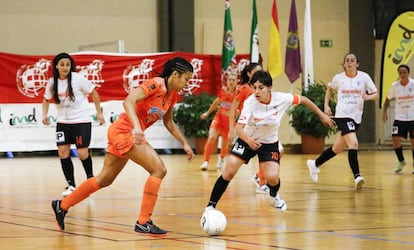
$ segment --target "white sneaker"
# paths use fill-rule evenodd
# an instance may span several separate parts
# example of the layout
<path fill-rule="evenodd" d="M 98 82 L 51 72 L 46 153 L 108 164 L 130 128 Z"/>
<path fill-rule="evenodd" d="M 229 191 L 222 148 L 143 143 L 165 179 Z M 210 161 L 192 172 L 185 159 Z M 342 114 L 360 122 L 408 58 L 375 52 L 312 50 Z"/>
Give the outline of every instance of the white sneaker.
<path fill-rule="evenodd" d="M 278 193 L 276 196 L 276 197 L 272 198 L 274 199 L 274 206 L 279 209 L 279 210 L 283 212 L 287 210 L 287 206 L 286 203 Z"/>
<path fill-rule="evenodd" d="M 256 192 L 257 193 L 268 194 L 269 192 L 269 186 L 268 188 L 267 184 L 265 184 L 259 187 L 257 187 Z"/>
<path fill-rule="evenodd" d="M 224 165 L 224 159 L 219 157 L 217 164 L 217 169 L 222 169 Z"/>
<path fill-rule="evenodd" d="M 260 188 L 259 177 L 255 174 L 251 179 L 251 181 L 258 187 L 256 188 Z"/>
<path fill-rule="evenodd" d="M 359 177 L 355 178 L 355 190 L 361 190 L 363 185 L 365 182 L 364 178 L 361 176 L 357 176 Z"/>
<path fill-rule="evenodd" d="M 69 196 L 76 188 L 72 186 L 68 186 L 65 191 L 63 191 L 61 195 L 64 197 Z"/>
<path fill-rule="evenodd" d="M 208 161 L 204 161 L 200 167 L 200 169 L 204 171 L 208 170 Z"/>
<path fill-rule="evenodd" d="M 320 172 L 319 168 L 316 167 L 315 160 L 307 160 L 307 164 L 309 172 L 311 178 L 314 182 L 318 182 L 318 173 Z"/>

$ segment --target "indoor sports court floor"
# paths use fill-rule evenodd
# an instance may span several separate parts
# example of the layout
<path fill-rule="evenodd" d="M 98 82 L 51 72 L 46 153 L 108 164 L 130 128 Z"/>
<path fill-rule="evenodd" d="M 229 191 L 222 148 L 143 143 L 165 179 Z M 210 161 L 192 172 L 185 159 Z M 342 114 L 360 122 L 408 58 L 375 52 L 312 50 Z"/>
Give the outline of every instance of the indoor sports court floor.
<path fill-rule="evenodd" d="M 193 249 L 354 249 L 414 249 L 414 178 L 410 151 L 404 151 L 408 164 L 401 174 L 392 173 L 396 160 L 393 151 L 359 151 L 361 172 L 367 181 L 362 191 L 354 191 L 346 153 L 341 154 L 322 167 L 318 183 L 313 183 L 308 174 L 306 160 L 317 155 L 286 154 L 282 159 L 281 184 L 280 193 L 288 204 L 288 210 L 283 213 L 274 208 L 268 196 L 264 194 L 256 194 L 254 185 L 250 180 L 256 170 L 257 157 L 247 165 L 243 166 L 217 206 L 227 217 L 227 227 L 223 235 L 210 237 L 200 229 L 200 218 L 209 197 L 210 191 L 217 177 L 215 166 L 217 155 L 212 156 L 211 170 L 204 172 L 198 170 L 203 158 L 200 154 L 190 163 L 183 154 L 161 155 L 168 168 L 168 173 L 161 187 L 157 204 L 152 218 L 157 225 L 169 231 L 166 236 L 155 236 L 135 233 L 133 229 L 140 207 L 143 184 L 147 176 L 143 169 L 130 162 L 111 186 L 99 191 L 69 210 L 65 220 L 66 228 L 64 232 L 58 230 L 50 204 L 51 200 L 59 198 L 65 184 L 57 156 L 25 155 L 12 158 L 0 158 L 0 249 Z M 78 186 L 85 178 L 79 159 L 74 159 L 76 179 Z M 103 155 L 93 155 L 95 174 L 99 173 L 103 162 Z"/>

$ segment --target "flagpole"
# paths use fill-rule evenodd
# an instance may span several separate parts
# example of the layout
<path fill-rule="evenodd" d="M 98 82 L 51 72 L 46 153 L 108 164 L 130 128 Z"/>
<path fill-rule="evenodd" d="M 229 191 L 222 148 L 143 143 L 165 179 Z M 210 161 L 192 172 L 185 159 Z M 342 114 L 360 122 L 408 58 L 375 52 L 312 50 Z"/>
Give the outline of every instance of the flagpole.
<path fill-rule="evenodd" d="M 303 74 L 304 82 L 304 87 L 305 91 L 307 91 L 309 85 L 314 83 L 313 61 L 312 35 L 311 20 L 310 0 L 306 0 L 305 12 L 304 23 L 304 70 Z"/>

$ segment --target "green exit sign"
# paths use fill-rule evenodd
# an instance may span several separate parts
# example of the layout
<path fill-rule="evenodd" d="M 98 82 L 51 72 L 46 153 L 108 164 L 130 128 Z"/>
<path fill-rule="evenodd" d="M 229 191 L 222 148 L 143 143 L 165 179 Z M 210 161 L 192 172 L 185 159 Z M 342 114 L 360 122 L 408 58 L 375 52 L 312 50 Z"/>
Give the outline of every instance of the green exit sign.
<path fill-rule="evenodd" d="M 332 47 L 333 43 L 332 40 L 320 40 L 320 47 L 324 48 L 328 48 Z"/>

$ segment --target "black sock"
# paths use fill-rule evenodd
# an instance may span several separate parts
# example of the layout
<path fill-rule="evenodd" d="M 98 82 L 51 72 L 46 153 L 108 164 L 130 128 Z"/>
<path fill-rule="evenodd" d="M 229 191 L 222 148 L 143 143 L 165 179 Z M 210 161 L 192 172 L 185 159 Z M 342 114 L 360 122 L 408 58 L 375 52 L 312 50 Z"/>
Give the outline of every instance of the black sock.
<path fill-rule="evenodd" d="M 87 156 L 89 157 L 83 160 L 81 160 L 82 164 L 86 174 L 87 178 L 89 178 L 93 177 L 93 173 L 92 160 L 90 155 Z"/>
<path fill-rule="evenodd" d="M 267 184 L 269 188 L 269 193 L 271 197 L 276 197 L 277 193 L 280 188 L 281 182 L 279 178 L 279 183 L 275 186 L 271 186 L 268 184 Z"/>
<path fill-rule="evenodd" d="M 359 167 L 358 158 L 357 154 L 358 150 L 356 149 L 349 149 L 348 154 L 348 158 L 349 164 L 352 170 L 354 177 L 355 178 L 359 176 L 360 176 Z"/>
<path fill-rule="evenodd" d="M 336 156 L 336 154 L 333 150 L 332 147 L 330 147 L 324 151 L 316 160 L 315 163 L 317 167 L 321 166 L 321 165 L 335 156 Z"/>
<path fill-rule="evenodd" d="M 404 161 L 403 151 L 403 147 L 401 145 L 401 147 L 394 149 L 396 155 L 398 159 L 398 161 L 402 162 L 403 161 Z"/>
<path fill-rule="evenodd" d="M 71 157 L 69 157 L 65 159 L 60 159 L 61 164 L 64 175 L 67 182 L 70 186 L 76 187 L 74 175 L 74 169 Z"/>
<path fill-rule="evenodd" d="M 218 202 L 225 191 L 230 181 L 225 181 L 221 175 L 216 181 L 216 182 L 211 193 L 210 200 L 207 206 L 212 206 L 215 208 Z"/>

